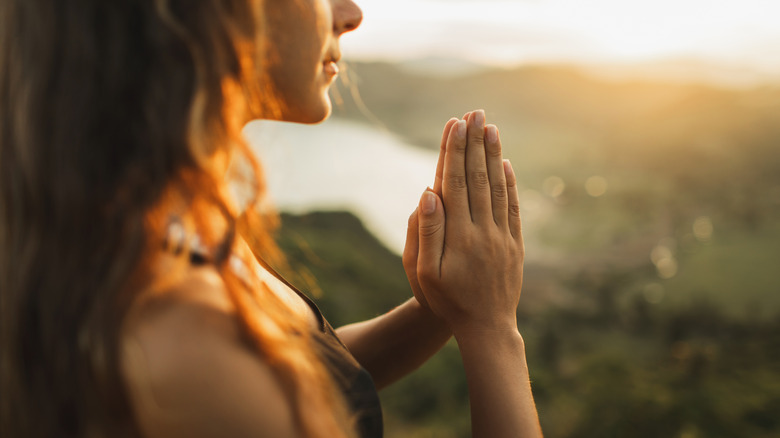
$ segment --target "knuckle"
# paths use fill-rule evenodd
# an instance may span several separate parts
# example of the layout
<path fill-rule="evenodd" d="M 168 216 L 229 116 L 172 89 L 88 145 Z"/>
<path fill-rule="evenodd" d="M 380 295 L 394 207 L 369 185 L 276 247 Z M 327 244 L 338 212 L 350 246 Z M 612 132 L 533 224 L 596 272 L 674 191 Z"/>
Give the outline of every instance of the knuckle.
<path fill-rule="evenodd" d="M 420 235 L 422 237 L 430 237 L 436 235 L 442 228 L 442 224 L 437 222 L 432 222 L 434 223 L 422 224 L 419 229 Z"/>
<path fill-rule="evenodd" d="M 492 184 L 491 187 L 491 191 L 494 198 L 501 199 L 505 199 L 507 196 L 507 188 L 505 183 L 501 182 L 500 183 Z"/>
<path fill-rule="evenodd" d="M 510 240 L 505 233 L 497 230 L 497 232 L 490 233 L 489 241 L 493 248 L 499 248 L 504 252 Z"/>
<path fill-rule="evenodd" d="M 474 248 L 478 242 L 472 233 L 463 233 L 459 236 L 460 246 L 463 248 Z M 452 247 L 457 248 L 457 245 L 451 245 Z"/>
<path fill-rule="evenodd" d="M 509 209 L 508 207 L 510 217 L 518 219 L 520 218 L 520 208 L 519 204 L 514 204 L 514 203 L 509 205 Z"/>
<path fill-rule="evenodd" d="M 468 141 L 470 146 L 477 146 L 484 147 L 485 144 L 483 135 L 479 132 L 478 132 L 469 136 L 469 140 Z"/>
<path fill-rule="evenodd" d="M 466 189 L 467 185 L 466 178 L 460 175 L 456 175 L 447 177 L 447 184 L 449 189 L 460 191 Z"/>
<path fill-rule="evenodd" d="M 472 185 L 478 188 L 486 188 L 489 184 L 489 178 L 487 172 L 481 171 L 470 172 L 470 178 Z"/>
<path fill-rule="evenodd" d="M 524 245 L 520 244 L 517 250 L 517 256 L 522 260 L 524 260 L 525 256 L 525 249 Z"/>
<path fill-rule="evenodd" d="M 482 241 L 493 259 L 496 252 L 497 252 L 497 248 L 503 246 L 503 238 L 495 233 L 488 233 Z"/>

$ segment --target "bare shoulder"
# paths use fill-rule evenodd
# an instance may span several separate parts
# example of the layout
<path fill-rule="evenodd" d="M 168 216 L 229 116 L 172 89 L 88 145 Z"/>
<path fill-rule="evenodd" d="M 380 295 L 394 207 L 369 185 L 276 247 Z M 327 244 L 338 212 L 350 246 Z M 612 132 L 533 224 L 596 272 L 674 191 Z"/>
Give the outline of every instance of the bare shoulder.
<path fill-rule="evenodd" d="M 212 268 L 197 268 L 167 291 L 145 299 L 131 311 L 122 334 L 122 370 L 140 426 L 148 437 L 295 437 L 296 433 L 290 402 L 272 369 L 255 353 L 241 341 L 238 324 L 219 275 Z"/>

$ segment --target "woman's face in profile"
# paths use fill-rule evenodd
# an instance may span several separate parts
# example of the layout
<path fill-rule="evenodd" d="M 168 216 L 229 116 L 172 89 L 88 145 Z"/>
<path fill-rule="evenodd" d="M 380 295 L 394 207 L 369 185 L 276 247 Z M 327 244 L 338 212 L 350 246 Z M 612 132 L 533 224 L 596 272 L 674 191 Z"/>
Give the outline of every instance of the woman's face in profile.
<path fill-rule="evenodd" d="M 281 114 L 274 117 L 286 121 L 305 123 L 314 123 L 322 121 L 330 114 L 331 105 L 327 90 L 339 71 L 335 64 L 340 58 L 339 36 L 358 27 L 362 19 L 362 12 L 352 0 L 266 0 L 264 13 L 267 18 L 269 51 L 265 61 L 271 81 L 281 102 Z"/>

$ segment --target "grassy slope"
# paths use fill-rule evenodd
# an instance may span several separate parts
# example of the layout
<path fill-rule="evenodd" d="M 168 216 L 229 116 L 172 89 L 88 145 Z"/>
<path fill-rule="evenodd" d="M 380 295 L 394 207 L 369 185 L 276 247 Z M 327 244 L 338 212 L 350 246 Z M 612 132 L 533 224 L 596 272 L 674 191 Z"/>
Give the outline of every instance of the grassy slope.
<path fill-rule="evenodd" d="M 346 212 L 320 212 L 299 216 L 283 215 L 283 227 L 280 237 L 280 244 L 288 256 L 294 271 L 298 271 L 298 275 L 291 276 L 292 282 L 315 297 L 318 304 L 334 326 L 341 325 L 373 317 L 388 311 L 412 295 L 399 257 L 386 248 L 365 229 L 358 218 Z M 306 281 L 305 277 L 310 275 L 314 282 Z"/>

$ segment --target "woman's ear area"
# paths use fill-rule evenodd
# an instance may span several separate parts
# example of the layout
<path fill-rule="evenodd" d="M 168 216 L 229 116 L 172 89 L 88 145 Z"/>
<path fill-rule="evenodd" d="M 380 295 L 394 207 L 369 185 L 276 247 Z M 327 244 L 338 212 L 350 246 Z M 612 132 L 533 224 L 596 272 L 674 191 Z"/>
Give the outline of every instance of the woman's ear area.
<path fill-rule="evenodd" d="M 363 19 L 362 10 L 351 0 L 330 0 L 332 10 L 334 30 L 334 33 L 339 36 L 347 32 L 354 30 L 359 26 Z"/>

